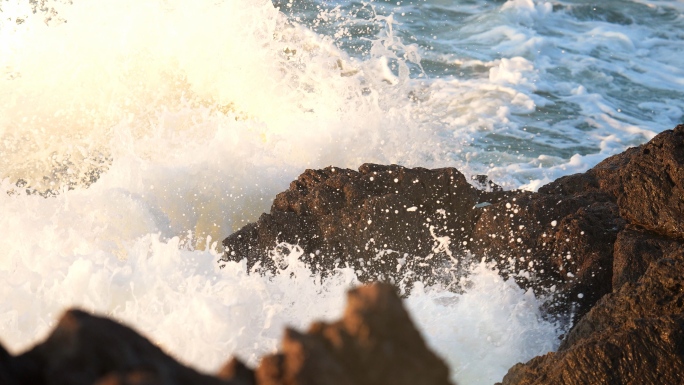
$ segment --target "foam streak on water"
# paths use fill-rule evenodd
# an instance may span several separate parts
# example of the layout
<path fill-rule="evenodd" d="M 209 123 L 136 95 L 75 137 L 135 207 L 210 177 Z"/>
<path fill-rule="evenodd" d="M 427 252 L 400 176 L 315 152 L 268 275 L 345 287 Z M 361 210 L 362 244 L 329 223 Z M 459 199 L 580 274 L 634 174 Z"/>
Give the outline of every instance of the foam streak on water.
<path fill-rule="evenodd" d="M 390 2 L 229 0 L 223 1 L 101 0 L 47 1 L 35 10 L 27 0 L 0 1 L 0 299 L 0 340 L 14 353 L 26 348 L 47 333 L 64 307 L 78 306 L 126 321 L 187 363 L 213 371 L 234 352 L 255 365 L 258 355 L 275 350 L 284 324 L 302 328 L 316 318 L 333 319 L 341 313 L 344 291 L 358 280 L 345 268 L 324 283 L 298 262 L 293 248 L 286 273 L 275 276 L 248 274 L 243 264 L 231 263 L 219 271 L 217 241 L 267 211 L 274 196 L 306 169 L 332 166 L 357 168 L 364 161 L 426 167 L 455 166 L 467 173 L 486 173 L 505 186 L 534 188 L 561 175 L 582 170 L 681 121 L 684 95 L 679 55 L 684 39 L 681 1 L 605 2 L 596 7 L 579 1 L 453 1 L 443 0 Z M 462 288 L 462 294 L 418 286 L 405 302 L 429 342 L 449 363 L 455 379 L 466 385 L 499 381 L 509 366 L 556 348 L 558 329 L 540 318 L 538 299 L 478 264 L 466 281 L 450 285 Z"/>
<path fill-rule="evenodd" d="M 394 31 L 406 41 L 417 44 L 427 78 L 421 99 L 432 114 L 432 123 L 439 121 L 443 147 L 447 149 L 453 162 L 490 176 L 511 187 L 537 188 L 543 183 L 569 173 L 584 171 L 606 157 L 648 140 L 656 133 L 682 122 L 684 111 L 684 73 L 678 63 L 678 52 L 684 49 L 682 5 L 680 1 L 604 1 L 599 4 L 576 0 L 567 1 L 410 0 L 406 1 L 369 3 L 375 14 L 392 14 L 398 23 Z M 349 27 L 346 19 L 341 24 L 349 34 L 349 41 L 342 39 L 337 43 L 355 56 L 367 58 L 369 50 L 357 36 L 375 33 Z M 286 8 L 313 28 L 325 33 L 331 26 L 318 22 L 309 0 L 293 0 L 294 6 Z M 352 21 L 372 17 L 347 2 L 321 0 L 318 4 L 341 8 Z"/>

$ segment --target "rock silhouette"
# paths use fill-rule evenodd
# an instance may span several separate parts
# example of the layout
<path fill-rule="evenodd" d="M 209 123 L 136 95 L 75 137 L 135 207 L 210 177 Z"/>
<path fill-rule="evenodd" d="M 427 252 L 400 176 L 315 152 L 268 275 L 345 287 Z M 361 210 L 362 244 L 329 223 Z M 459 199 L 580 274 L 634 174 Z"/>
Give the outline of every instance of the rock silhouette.
<path fill-rule="evenodd" d="M 266 385 L 287 384 L 355 384 L 359 385 L 384 384 L 410 385 L 449 384 L 448 367 L 428 349 L 406 312 L 392 286 L 384 284 L 355 288 L 349 292 L 346 310 L 341 320 L 333 323 L 314 323 L 306 334 L 288 328 L 283 339 L 281 353 L 263 358 L 256 372 L 257 383 Z"/>
<path fill-rule="evenodd" d="M 0 345 L 0 379 L 3 385 L 166 385 L 184 384 L 205 385 L 302 385 L 309 384 L 342 385 L 346 384 L 379 385 L 390 383 L 398 385 L 450 385 L 448 368 L 441 359 L 431 352 L 416 329 L 392 285 L 376 284 L 349 290 L 347 307 L 342 319 L 333 323 L 314 323 L 308 332 L 304 333 L 289 329 L 285 331 L 280 352 L 263 358 L 254 371 L 233 357 L 215 376 L 203 374 L 180 364 L 134 330 L 109 319 L 89 314 L 80 310 L 68 310 L 47 339 L 21 355 L 12 358 Z"/>

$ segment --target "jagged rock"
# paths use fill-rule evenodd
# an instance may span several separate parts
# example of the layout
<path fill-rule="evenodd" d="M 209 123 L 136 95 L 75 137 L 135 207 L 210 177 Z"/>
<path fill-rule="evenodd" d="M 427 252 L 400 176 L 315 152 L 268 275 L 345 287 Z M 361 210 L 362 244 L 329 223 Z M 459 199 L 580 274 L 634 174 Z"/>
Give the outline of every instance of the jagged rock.
<path fill-rule="evenodd" d="M 409 317 L 393 287 L 385 284 L 370 285 L 349 291 L 347 308 L 341 320 L 333 323 L 314 323 L 306 334 L 290 329 L 286 330 L 280 353 L 264 357 L 256 373 L 235 358 L 228 362 L 215 377 L 201 374 L 178 363 L 138 333 L 110 319 L 94 316 L 79 310 L 68 310 L 46 340 L 20 356 L 12 357 L 0 345 L 0 385 L 276 385 L 303 385 L 308 384 L 331 385 L 409 385 L 450 385 L 448 368 L 440 358 L 430 351 Z"/>
<path fill-rule="evenodd" d="M 602 190 L 610 192 L 616 197 L 621 216 L 633 224 L 654 232 L 678 238 L 684 238 L 684 125 L 678 125 L 675 129 L 662 132 L 646 144 L 620 154 L 609 162 L 597 165 L 599 184 Z M 609 173 L 600 169 L 610 169 Z"/>
<path fill-rule="evenodd" d="M 637 282 L 627 282 L 617 291 L 604 297 L 582 318 L 563 342 L 558 352 L 535 358 L 525 364 L 519 364 L 510 369 L 502 383 L 506 385 L 561 384 L 678 384 L 684 382 L 684 247 L 665 254 L 657 261 L 652 263 L 644 275 Z"/>
<path fill-rule="evenodd" d="M 648 318 L 675 315 L 684 315 L 684 247 L 680 247 L 666 254 L 656 262 L 651 263 L 646 273 L 636 282 L 627 282 L 617 291 L 602 298 L 590 312 L 578 322 L 561 345 L 560 350 L 564 350 L 576 344 L 580 341 L 610 326 L 617 325 L 629 318 Z"/>
<path fill-rule="evenodd" d="M 651 261 L 656 260 L 663 250 L 676 246 L 684 233 L 684 124 L 672 130 L 664 131 L 647 143 L 606 159 L 585 173 L 566 176 L 540 188 L 537 194 L 522 194 L 483 209 L 473 235 L 473 252 L 498 262 L 504 274 L 511 273 L 523 287 L 531 287 L 539 291 L 555 286 L 556 294 L 548 309 L 555 313 L 572 313 L 578 320 L 604 295 L 616 290 L 626 282 L 638 279 Z"/>
<path fill-rule="evenodd" d="M 360 279 L 399 278 L 406 272 L 391 262 L 405 257 L 407 269 L 416 272 L 414 278 L 430 283 L 441 280 L 440 269 L 451 262 L 451 255 L 458 259 L 483 258 L 496 263 L 501 274 L 514 278 L 522 286 L 550 296 L 546 307 L 549 313 L 570 315 L 572 322 L 579 321 L 564 340 L 561 351 L 518 365 L 510 371 L 504 383 L 638 383 L 641 375 L 646 383 L 670 382 L 681 368 L 682 340 L 682 301 L 676 290 L 683 290 L 684 273 L 671 269 L 672 291 L 658 289 L 654 282 L 664 282 L 667 268 L 660 266 L 681 250 L 684 243 L 684 124 L 655 136 L 650 142 L 606 159 L 587 172 L 563 177 L 539 189 L 539 193 L 495 191 L 479 178 L 475 183 L 491 188 L 484 192 L 469 186 L 459 172 L 452 169 L 429 170 L 365 164 L 359 171 L 328 169 L 317 171 L 308 170 L 275 200 L 271 213 L 225 240 L 227 261 L 248 257 L 248 263 L 259 263 L 271 269 L 266 251 L 274 247 L 277 240 L 299 244 L 310 257 L 311 266 L 324 272 L 339 263 L 363 269 Z M 375 270 L 366 268 L 385 249 L 393 250 Z M 271 357 L 273 373 L 281 373 L 284 356 Z M 638 309 L 641 304 L 652 311 L 632 315 L 626 309 Z M 299 344 L 316 351 L 322 347 L 311 341 Z M 677 297 L 675 312 L 662 306 Z M 287 338 L 294 341 L 311 338 L 293 333 Z M 409 183 L 414 177 L 422 181 L 417 187 Z M 635 359 L 648 361 L 637 369 Z M 417 211 L 400 211 L 415 206 Z M 333 364 L 325 370 L 337 371 Z"/>
<path fill-rule="evenodd" d="M 605 193 L 590 191 L 585 193 L 566 195 L 559 193 L 523 193 L 494 205 L 483 208 L 472 237 L 471 251 L 475 254 L 497 262 L 501 273 L 507 276 L 513 276 L 522 287 L 535 289 L 539 292 L 553 290 L 555 294 L 547 309 L 557 314 L 572 312 L 576 315 L 584 314 L 601 296 L 611 291 L 612 262 L 613 245 L 618 233 L 624 226 L 625 221 L 618 215 L 618 208 Z"/>
<path fill-rule="evenodd" d="M 452 168 L 429 170 L 421 168 L 411 169 L 395 165 L 387 166 L 364 164 L 357 171 L 330 167 L 320 170 L 307 170 L 274 200 L 270 214 L 263 214 L 256 223 L 247 226 L 225 239 L 223 243 L 226 249 L 224 260 L 239 260 L 246 257 L 249 268 L 258 263 L 272 271 L 276 267 L 267 253 L 280 242 L 300 245 L 315 271 L 329 272 L 336 266 L 352 266 L 366 279 L 401 277 L 409 270 L 418 277 L 429 281 L 450 258 L 447 253 L 436 251 L 436 237 L 448 235 L 454 241 L 460 241 L 469 235 L 475 222 L 473 207 L 481 200 L 496 201 L 507 194 L 500 191 L 479 191 L 472 187 L 461 173 Z M 408 256 L 406 265 L 397 270 L 397 260 Z"/>
<path fill-rule="evenodd" d="M 568 351 L 548 354 L 544 356 L 536 357 L 526 364 L 518 364 L 512 368 L 504 378 L 502 385 L 532 385 L 611 384 L 644 385 L 681 384 L 684 379 L 684 362 L 681 352 L 681 347 L 684 342 L 684 315 L 644 319 L 631 319 L 623 324 L 621 328 L 613 328 Z"/>
<path fill-rule="evenodd" d="M 224 380 L 236 380 L 240 381 L 243 385 L 255 385 L 256 382 L 253 370 L 248 367 L 242 362 L 234 357 L 221 368 L 217 374 L 217 377 Z"/>
<path fill-rule="evenodd" d="M 91 385 L 96 383 L 100 385 L 126 384 L 135 385 L 162 385 L 187 384 L 216 385 L 243 384 L 237 381 L 228 382 L 199 373 L 178 363 L 149 341 L 134 331 L 109 319 L 91 315 L 79 310 L 69 310 L 63 316 L 49 337 L 42 343 L 14 359 L 18 382 L 23 385 Z"/>
<path fill-rule="evenodd" d="M 569 195 L 590 191 L 600 191 L 612 196 L 619 208 L 621 216 L 630 223 L 652 232 L 684 239 L 684 125 L 679 125 L 672 130 L 667 130 L 659 134 L 647 143 L 606 159 L 585 173 L 563 177 L 539 189 L 540 193 L 558 193 Z"/>
<path fill-rule="evenodd" d="M 342 320 L 332 323 L 314 323 L 306 334 L 288 328 L 283 339 L 281 353 L 264 357 L 256 371 L 257 384 L 262 385 L 300 385 L 308 384 L 331 385 L 382 385 L 386 384 L 401 385 L 426 385 L 449 384 L 448 368 L 436 355 L 429 350 L 409 317 L 393 287 L 384 283 L 352 289 L 348 294 L 347 307 Z"/>

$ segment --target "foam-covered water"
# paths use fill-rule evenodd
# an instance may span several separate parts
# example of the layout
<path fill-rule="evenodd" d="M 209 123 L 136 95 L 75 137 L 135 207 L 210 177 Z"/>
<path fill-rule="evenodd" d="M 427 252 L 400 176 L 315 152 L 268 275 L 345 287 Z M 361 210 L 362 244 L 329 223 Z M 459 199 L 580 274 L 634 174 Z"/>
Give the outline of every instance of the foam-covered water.
<path fill-rule="evenodd" d="M 467 174 L 484 173 L 507 187 L 535 188 L 562 175 L 585 170 L 607 156 L 644 141 L 682 121 L 684 106 L 684 72 L 676 59 L 684 44 L 681 1 L 607 1 L 599 5 L 576 1 L 410 1 L 390 2 L 229 0 L 225 1 L 87 0 L 34 2 L 10 0 L 0 2 L 0 284 L 0 341 L 14 353 L 26 348 L 50 330 L 62 308 L 76 305 L 126 321 L 185 362 L 213 371 L 234 352 L 255 365 L 257 357 L 276 348 L 284 324 L 304 327 L 315 318 L 332 319 L 341 313 L 345 289 L 357 282 L 353 272 L 343 269 L 323 283 L 290 253 L 289 273 L 275 276 L 248 275 L 244 265 L 231 263 L 219 270 L 216 242 L 268 209 L 272 198 L 305 169 L 332 165 L 355 168 L 366 161 L 428 167 L 455 166 Z M 463 384 L 498 382 L 512 364 L 555 349 L 560 331 L 541 317 L 538 300 L 485 266 L 476 265 L 460 293 L 418 286 L 405 301 L 431 345 L 449 362 L 455 380 Z"/>

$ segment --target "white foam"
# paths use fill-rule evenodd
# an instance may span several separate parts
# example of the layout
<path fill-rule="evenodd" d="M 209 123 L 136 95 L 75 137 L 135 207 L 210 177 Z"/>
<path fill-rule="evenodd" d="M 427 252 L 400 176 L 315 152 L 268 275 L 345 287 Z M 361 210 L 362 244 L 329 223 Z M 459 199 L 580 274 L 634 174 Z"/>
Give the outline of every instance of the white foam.
<path fill-rule="evenodd" d="M 284 326 L 291 326 L 304 330 L 314 319 L 331 320 L 339 317 L 343 308 L 344 292 L 358 282 L 351 269 L 340 269 L 336 275 L 324 281 L 312 274 L 298 259 L 303 253 L 295 247 L 287 247 L 290 253 L 284 257 L 286 269 L 278 275 L 247 274 L 245 263 L 228 263 L 220 270 L 215 262 L 220 256 L 215 244 L 204 251 L 193 250 L 177 237 L 164 241 L 156 234 L 149 234 L 124 242 L 110 251 L 102 244 L 92 244 L 94 236 L 86 231 L 88 224 L 76 231 L 72 228 L 64 228 L 59 222 L 67 213 L 53 216 L 57 222 L 42 225 L 34 221 L 35 231 L 30 237 L 40 240 L 1 244 L 10 253 L 0 271 L 0 279 L 7 283 L 0 288 L 4 300 L 0 304 L 0 328 L 3 344 L 14 352 L 19 352 L 46 335 L 65 308 L 75 306 L 109 316 L 133 326 L 183 362 L 211 372 L 215 370 L 233 354 L 256 366 L 259 356 L 276 351 Z M 542 320 L 538 308 L 539 304 L 532 294 L 524 292 L 511 282 L 505 282 L 484 264 L 476 268 L 466 284 L 468 288 L 464 295 L 418 286 L 407 300 L 407 306 L 430 344 L 451 366 L 453 380 L 466 384 L 485 384 L 501 378 L 509 366 L 555 348 L 558 335 L 556 326 Z M 69 212 L 65 196 L 47 201 Z M 3 231 L 12 229 L 4 221 L 1 225 Z M 34 204 L 43 204 L 47 200 L 36 198 Z M 20 230 L 9 236 L 25 236 Z M 15 226 L 28 225 L 14 221 Z"/>
<path fill-rule="evenodd" d="M 645 1 L 628 5 L 612 1 L 594 5 L 522 0 L 511 0 L 497 7 L 482 1 L 477 7 L 438 3 L 429 9 L 455 16 L 452 20 L 446 17 L 434 23 L 437 30 L 444 31 L 433 44 L 441 50 L 422 55 L 445 67 L 445 72 L 450 74 L 430 83 L 426 103 L 444 123 L 445 140 L 453 158 L 459 167 L 486 174 L 508 187 L 538 188 L 543 183 L 574 172 L 582 172 L 609 156 L 646 141 L 659 132 L 681 123 L 683 109 L 681 81 L 684 77 L 681 68 L 675 65 L 676 52 L 682 51 L 681 29 L 682 20 L 675 10 L 679 7 L 673 2 Z M 419 6 L 415 6 L 412 16 L 424 22 Z M 555 160 L 550 169 L 542 158 Z M 420 38 L 424 38 L 417 27 L 411 30 Z"/>
<path fill-rule="evenodd" d="M 405 303 L 427 337 L 429 344 L 448 361 L 452 371 L 452 378 L 460 384 L 490 384 L 501 380 L 511 366 L 556 349 L 560 332 L 557 325 L 543 321 L 539 309 L 540 303 L 531 292 L 526 292 L 511 281 L 505 281 L 485 264 L 481 263 L 475 267 L 467 282 L 460 282 L 468 290 L 463 294 L 456 294 L 451 292 L 423 290 L 419 285 Z"/>
<path fill-rule="evenodd" d="M 405 66 L 387 47 L 401 45 L 391 31 L 392 20 L 380 20 L 389 30 L 375 44 L 378 55 L 365 62 L 355 62 L 326 39 L 288 21 L 268 1 L 204 2 L 164 2 L 150 1 L 80 1 L 60 9 L 60 16 L 70 21 L 49 27 L 34 17 L 18 26 L 5 22 L 2 32 L 8 37 L 7 54 L 0 57 L 0 68 L 9 68 L 15 76 L 0 79 L 3 91 L 0 95 L 3 177 L 25 180 L 31 187 L 59 189 L 68 178 L 78 182 L 91 168 L 92 158 L 114 159 L 103 163 L 108 170 L 96 189 L 123 189 L 157 214 L 155 227 L 169 237 L 188 230 L 217 237 L 235 229 L 268 208 L 268 202 L 305 168 L 332 165 L 355 168 L 364 162 L 423 164 L 443 161 L 436 133 L 412 106 L 408 74 L 400 70 L 395 76 L 388 66 Z M 352 72 L 341 72 L 342 65 L 353 68 Z M 415 49 L 405 45 L 406 53 Z"/>

